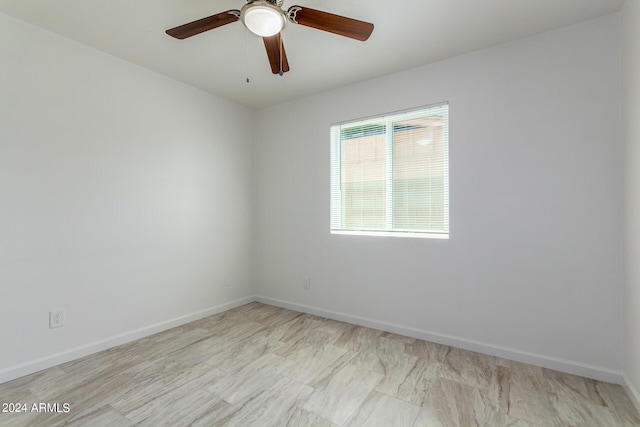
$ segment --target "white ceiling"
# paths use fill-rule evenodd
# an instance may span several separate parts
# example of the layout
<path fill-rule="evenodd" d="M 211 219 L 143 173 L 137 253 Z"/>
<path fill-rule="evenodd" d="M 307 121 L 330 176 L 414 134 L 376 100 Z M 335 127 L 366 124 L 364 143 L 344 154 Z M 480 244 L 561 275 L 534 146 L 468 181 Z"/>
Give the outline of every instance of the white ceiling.
<path fill-rule="evenodd" d="M 208 92 L 253 108 L 260 108 L 337 87 L 429 63 L 619 11 L 625 0 L 317 0 L 285 0 L 284 10 L 295 4 L 375 23 L 375 30 L 368 41 L 361 42 L 290 23 L 282 35 L 291 70 L 282 77 L 271 73 L 262 40 L 249 34 L 239 21 L 181 41 L 167 36 L 164 30 L 229 9 L 241 9 L 245 0 L 0 0 L 0 11 L 6 14 L 168 76 Z"/>

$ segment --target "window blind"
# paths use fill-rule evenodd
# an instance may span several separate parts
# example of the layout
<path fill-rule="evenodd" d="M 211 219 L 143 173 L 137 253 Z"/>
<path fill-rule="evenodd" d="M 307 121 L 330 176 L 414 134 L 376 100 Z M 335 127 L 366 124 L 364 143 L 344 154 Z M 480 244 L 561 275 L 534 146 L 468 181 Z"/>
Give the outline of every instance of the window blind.
<path fill-rule="evenodd" d="M 331 233 L 400 235 L 422 237 L 448 237 L 449 227 L 448 136 L 448 103 L 339 124 L 331 126 Z"/>

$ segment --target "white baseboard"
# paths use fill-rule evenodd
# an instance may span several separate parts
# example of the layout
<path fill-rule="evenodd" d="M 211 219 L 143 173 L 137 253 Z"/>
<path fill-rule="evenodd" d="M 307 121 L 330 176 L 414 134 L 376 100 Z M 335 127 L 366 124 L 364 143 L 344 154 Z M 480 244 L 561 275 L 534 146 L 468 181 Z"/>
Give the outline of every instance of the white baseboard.
<path fill-rule="evenodd" d="M 423 340 L 517 361 L 602 381 L 618 384 L 625 384 L 622 371 L 617 371 L 606 368 L 518 350 L 461 338 L 375 320 L 310 306 L 257 295 L 256 300 L 263 303 L 358 325 L 381 330 Z"/>
<path fill-rule="evenodd" d="M 640 412 L 640 392 L 625 374 L 624 377 L 624 382 L 623 386 L 629 397 L 639 412 Z"/>
<path fill-rule="evenodd" d="M 0 384 L 64 363 L 135 340 L 145 337 L 213 315 L 257 300 L 252 296 L 233 301 L 190 314 L 182 316 L 102 340 L 78 347 L 59 353 L 5 369 L 0 371 Z"/>

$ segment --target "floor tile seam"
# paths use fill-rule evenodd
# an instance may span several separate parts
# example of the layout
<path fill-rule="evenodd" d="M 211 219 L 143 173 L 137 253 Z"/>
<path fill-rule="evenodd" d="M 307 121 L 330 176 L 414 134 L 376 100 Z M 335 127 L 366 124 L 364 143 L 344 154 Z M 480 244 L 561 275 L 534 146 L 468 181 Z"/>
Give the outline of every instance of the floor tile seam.
<path fill-rule="evenodd" d="M 222 369 L 221 367 L 215 366 L 210 362 L 210 358 L 204 361 L 198 363 L 200 363 L 212 369 L 217 369 L 224 373 L 225 375 L 230 374 L 236 373 L 240 370 L 244 368 L 244 366 L 240 368 L 232 369 Z"/>
<path fill-rule="evenodd" d="M 421 408 L 426 406 L 425 405 L 428 401 L 428 400 L 425 396 L 425 399 L 421 399 L 424 401 L 419 405 L 418 405 L 410 400 L 406 399 L 408 398 L 401 397 L 399 393 L 396 395 L 392 395 L 382 390 L 380 390 L 376 388 L 375 388 L 371 391 L 381 394 L 385 395 L 387 397 L 415 406 L 416 406 Z"/>
<path fill-rule="evenodd" d="M 99 377 L 104 375 L 108 375 L 117 369 L 123 368 L 126 364 L 131 362 L 117 363 L 123 359 L 119 357 L 116 362 L 109 362 L 112 364 L 116 364 L 115 369 L 102 368 L 102 372 L 100 369 L 105 363 L 100 363 L 99 358 L 102 353 L 108 350 L 105 350 L 92 355 L 86 356 L 84 358 L 94 358 L 99 360 L 93 361 L 92 359 L 91 363 L 95 364 L 100 366 L 86 366 L 76 367 L 76 369 L 65 368 L 63 365 L 67 365 L 70 363 L 55 366 L 67 375 L 72 376 L 85 373 L 87 371 L 93 371 L 97 368 L 99 373 L 97 374 Z M 140 359 L 140 363 L 142 363 L 149 359 Z M 138 357 L 136 354 L 134 357 Z"/>
<path fill-rule="evenodd" d="M 357 406 L 345 419 L 344 423 L 339 424 L 335 423 L 341 426 L 346 426 L 353 417 L 353 416 L 359 412 L 360 408 L 364 406 L 365 402 L 367 402 L 370 398 L 373 393 L 376 392 L 373 388 L 367 395 Z"/>
<path fill-rule="evenodd" d="M 504 413 L 505 415 L 509 415 L 508 412 L 503 411 L 500 407 L 499 402 L 495 402 L 490 396 L 490 387 L 486 389 L 481 388 L 469 383 L 456 380 L 444 377 L 437 377 L 432 386 L 440 379 L 444 379 L 445 380 L 470 389 L 477 391 L 485 406 L 493 406 L 494 402 L 497 409 L 496 412 Z M 509 407 L 512 399 L 508 398 Z M 425 399 L 425 403 L 426 401 L 429 399 Z M 425 406 L 424 404 L 421 406 Z"/>
<path fill-rule="evenodd" d="M 400 397 L 391 396 L 386 393 L 378 391 L 379 390 L 373 390 L 373 392 L 398 401 L 402 403 L 407 404 L 413 407 L 421 409 L 421 408 L 425 407 L 426 400 L 426 398 L 424 403 L 419 405 L 411 402 L 407 400 Z"/>
<path fill-rule="evenodd" d="M 133 381 L 133 379 L 128 375 L 120 371 L 112 371 L 108 370 L 96 377 L 89 375 L 85 377 L 85 378 L 81 383 L 72 385 L 72 386 L 59 391 L 55 394 L 50 396 L 42 394 L 35 392 L 30 388 L 28 389 L 32 394 L 43 402 L 56 400 L 57 398 L 73 392 L 78 389 L 92 385 L 95 381 L 101 381 L 100 385 L 103 385 L 120 376 L 128 378 Z M 69 377 L 77 374 L 67 374 Z"/>
<path fill-rule="evenodd" d="M 610 410 L 613 409 L 603 401 L 604 404 L 601 404 L 594 401 L 587 397 L 580 396 L 580 400 L 585 403 Z M 549 394 L 557 397 L 558 399 L 562 398 L 566 401 L 576 401 L 575 396 L 572 396 L 567 393 L 560 391 L 554 391 Z M 578 394 L 580 393 L 575 393 Z"/>
<path fill-rule="evenodd" d="M 96 399 L 106 404 L 111 405 L 117 399 L 122 396 L 126 394 L 126 391 L 122 392 L 122 391 L 117 392 L 119 393 L 113 393 L 109 392 L 106 397 L 98 399 Z M 122 373 L 120 373 L 120 374 L 113 377 L 113 379 L 120 377 L 124 378 L 122 379 L 127 379 L 137 385 L 133 379 L 129 375 Z"/>
<path fill-rule="evenodd" d="M 232 404 L 224 399 L 221 400 L 232 405 L 235 409 L 234 411 L 226 416 L 225 419 L 230 419 L 241 412 L 243 408 L 247 407 L 252 410 L 243 415 L 237 420 L 235 420 L 236 424 L 241 421 L 248 417 L 252 415 L 254 408 L 250 405 L 260 405 L 260 398 L 264 395 L 268 396 L 268 392 L 274 389 L 279 380 L 270 386 L 253 395 L 248 396 L 240 400 L 237 404 Z M 296 381 L 294 378 L 290 380 Z M 312 391 L 310 395 L 313 393 Z"/>
<path fill-rule="evenodd" d="M 272 328 L 278 327 L 290 322 L 298 318 L 303 314 L 301 312 L 299 315 L 294 317 L 290 319 L 281 319 L 273 323 L 267 323 L 268 326 Z"/>
<path fill-rule="evenodd" d="M 297 409 L 308 413 L 314 416 L 319 419 L 328 423 L 340 426 L 342 426 L 342 424 L 338 424 L 333 422 L 332 421 L 325 418 L 320 415 L 304 409 L 300 404 L 293 405 L 292 412 L 296 410 Z M 310 393 L 313 394 L 313 393 L 314 392 Z"/>
<path fill-rule="evenodd" d="M 202 419 L 208 416 L 212 413 L 208 410 L 197 415 L 194 419 L 192 419 L 189 425 L 202 425 Z M 230 407 L 233 406 L 227 402 L 222 400 L 223 399 L 219 399 L 221 403 L 222 402 Z M 220 425 L 217 423 L 212 425 L 217 426 Z"/>
<path fill-rule="evenodd" d="M 535 425 L 537 420 L 521 416 L 517 417 L 511 414 L 514 407 L 512 404 L 512 400 L 513 399 L 509 398 L 509 410 L 506 414 L 512 418 L 521 419 L 525 421 L 529 422 Z M 552 412 L 552 422 L 559 421 L 560 419 L 560 415 L 557 410 L 553 405 L 553 403 L 549 400 L 551 399 L 547 399 L 548 404 L 544 405 L 548 410 Z M 531 399 L 526 399 L 525 401 L 530 403 Z"/>
<path fill-rule="evenodd" d="M 176 371 L 164 371 L 158 372 L 142 377 L 138 377 L 135 375 L 128 374 L 125 370 L 124 374 L 129 375 L 133 382 L 138 386 L 142 388 L 145 388 L 157 383 L 161 382 L 165 377 L 176 373 Z"/>
<path fill-rule="evenodd" d="M 202 415 L 198 412 L 202 410 L 202 408 L 192 407 L 191 407 L 187 414 L 186 414 L 179 420 L 175 420 L 179 425 L 181 421 L 182 421 L 194 416 L 198 417 Z M 217 398 L 215 395 L 204 388 L 200 387 L 193 389 L 193 393 L 200 391 L 214 398 Z M 183 396 L 178 397 L 180 398 L 189 396 L 187 395 Z M 206 414 L 206 411 L 204 411 L 203 414 Z M 218 398 L 219 400 L 223 400 L 221 399 Z M 187 425 L 185 424 L 180 424 L 183 425 Z"/>
<path fill-rule="evenodd" d="M 173 387 L 171 387 L 167 384 L 152 392 L 153 397 L 149 399 L 141 398 L 141 404 L 134 407 L 130 410 L 124 413 L 119 410 L 117 411 L 124 416 L 126 416 L 150 403 L 168 395 L 186 386 L 191 382 L 196 380 L 201 377 L 201 376 Z M 140 387 L 144 390 L 149 386 L 149 384 L 145 385 L 138 383 L 134 380 L 133 381 Z M 113 399 L 108 403 L 111 405 L 115 404 L 115 399 Z M 160 393 L 156 395 L 156 391 L 163 391 Z M 169 385 L 174 385 L 173 383 Z"/>
<path fill-rule="evenodd" d="M 331 370 L 331 374 L 322 376 L 322 378 L 320 374 L 331 367 L 331 365 L 322 370 L 319 374 L 312 378 L 307 384 L 313 387 L 317 388 L 321 387 L 325 387 L 324 383 L 326 382 L 328 384 L 331 380 L 337 373 L 348 365 L 349 365 L 353 358 L 346 361 L 345 361 L 340 365 Z"/>
<path fill-rule="evenodd" d="M 129 410 L 125 411 L 118 410 L 116 406 L 115 408 L 117 412 L 129 420 L 134 424 L 137 424 L 152 416 L 156 409 L 152 409 L 150 414 L 142 419 L 136 421 L 136 419 L 132 418 L 131 415 L 136 413 L 136 411 L 140 410 L 146 406 L 151 404 L 154 408 L 156 405 L 156 401 L 161 398 L 165 396 L 170 393 L 165 393 L 161 395 L 156 396 L 151 399 L 142 401 L 140 405 L 137 405 Z"/>
<path fill-rule="evenodd" d="M 116 413 L 129 420 L 129 418 L 128 418 L 116 408 L 112 405 L 112 402 L 109 403 L 104 406 L 106 406 L 110 409 Z"/>
<path fill-rule="evenodd" d="M 82 412 L 64 419 L 65 420 L 61 422 L 60 426 L 69 424 L 75 422 L 77 422 L 88 416 L 101 409 L 106 408 L 110 409 L 114 411 L 118 414 L 124 417 L 125 416 L 115 409 L 110 403 L 108 403 L 93 409 L 88 412 Z"/>
<path fill-rule="evenodd" d="M 301 380 L 293 376 L 288 375 L 284 373 L 279 373 L 281 374 L 276 374 L 274 375 L 278 375 L 283 378 L 286 379 L 298 382 L 314 388 L 314 392 L 319 388 L 307 382 Z"/>

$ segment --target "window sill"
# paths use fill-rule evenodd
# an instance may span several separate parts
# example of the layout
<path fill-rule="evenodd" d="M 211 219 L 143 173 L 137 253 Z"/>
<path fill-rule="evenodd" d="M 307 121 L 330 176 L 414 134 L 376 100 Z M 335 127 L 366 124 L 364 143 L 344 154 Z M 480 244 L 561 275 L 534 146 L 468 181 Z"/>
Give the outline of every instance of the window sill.
<path fill-rule="evenodd" d="M 441 233 L 415 232 L 391 231 L 362 231 L 340 230 L 331 230 L 330 233 L 340 235 L 372 236 L 385 237 L 415 238 L 440 239 L 449 239 L 449 234 Z"/>

